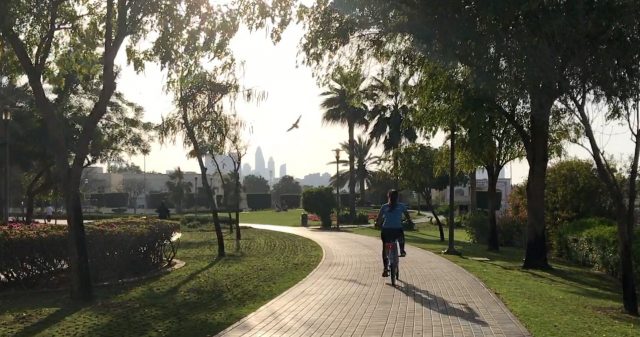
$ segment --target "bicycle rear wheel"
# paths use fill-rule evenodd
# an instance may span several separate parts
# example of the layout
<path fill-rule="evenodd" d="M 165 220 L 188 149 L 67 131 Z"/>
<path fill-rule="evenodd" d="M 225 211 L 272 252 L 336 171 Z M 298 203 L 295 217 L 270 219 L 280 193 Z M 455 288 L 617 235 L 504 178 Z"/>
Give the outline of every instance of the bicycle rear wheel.
<path fill-rule="evenodd" d="M 393 263 L 391 265 L 390 275 L 391 279 L 391 283 L 394 287 L 396 285 L 396 281 L 398 274 L 398 268 L 397 264 Z"/>

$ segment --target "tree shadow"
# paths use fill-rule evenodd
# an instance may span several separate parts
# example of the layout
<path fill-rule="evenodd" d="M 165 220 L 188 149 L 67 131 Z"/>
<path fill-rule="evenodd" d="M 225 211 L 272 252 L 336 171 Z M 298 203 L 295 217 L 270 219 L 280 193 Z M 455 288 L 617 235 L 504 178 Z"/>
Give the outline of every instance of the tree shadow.
<path fill-rule="evenodd" d="M 71 303 L 63 306 L 54 312 L 50 314 L 45 318 L 40 320 L 33 324 L 26 326 L 14 336 L 18 337 L 22 337 L 33 336 L 43 332 L 44 331 L 62 321 L 69 316 L 92 304 L 88 304 L 84 305 Z"/>
<path fill-rule="evenodd" d="M 222 260 L 224 258 L 216 257 L 215 259 L 200 269 L 193 272 L 186 277 L 175 285 L 165 291 L 165 295 L 168 294 L 173 294 L 177 293 L 180 288 L 196 279 L 199 275 L 211 268 Z"/>
<path fill-rule="evenodd" d="M 398 289 L 417 303 L 430 310 L 435 311 L 441 314 L 449 316 L 453 316 L 458 318 L 480 326 L 487 327 L 488 323 L 481 319 L 478 313 L 466 303 L 450 303 L 443 298 L 429 292 L 421 289 L 410 283 L 403 281 L 404 286 L 396 287 Z M 456 307 L 458 306 L 463 308 Z"/>

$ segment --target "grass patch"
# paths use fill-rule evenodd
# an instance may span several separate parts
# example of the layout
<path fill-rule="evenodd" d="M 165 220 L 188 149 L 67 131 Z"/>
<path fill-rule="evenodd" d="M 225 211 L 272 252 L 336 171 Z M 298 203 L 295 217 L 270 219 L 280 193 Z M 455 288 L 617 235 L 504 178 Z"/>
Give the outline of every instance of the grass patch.
<path fill-rule="evenodd" d="M 640 328 L 640 318 L 630 316 L 622 313 L 621 288 L 618 281 L 606 275 L 559 261 L 553 261 L 554 270 L 546 271 L 523 270 L 521 266 L 524 250 L 512 248 L 504 248 L 498 253 L 487 252 L 486 246 L 470 243 L 464 230 L 456 230 L 456 248 L 463 253 L 462 257 L 445 255 L 441 255 L 459 265 L 478 277 L 489 288 L 498 295 L 534 336 L 538 337 L 553 336 L 609 336 L 626 337 L 637 336 Z M 446 248 L 447 242 L 440 242 L 437 227 L 421 224 L 417 232 L 406 232 L 406 241 L 410 244 L 432 252 L 439 253 Z M 353 229 L 354 233 L 378 237 L 379 231 L 367 228 Z M 469 259 L 473 257 L 483 257 L 491 259 L 485 262 Z"/>
<path fill-rule="evenodd" d="M 215 233 L 210 231 L 184 231 L 177 258 L 186 262 L 185 266 L 168 274 L 130 284 L 95 288 L 95 302 L 89 305 L 77 306 L 70 302 L 67 291 L 0 294 L 0 336 L 208 336 L 217 333 L 258 308 L 302 279 L 319 263 L 322 253 L 321 248 L 310 240 L 289 234 L 251 229 L 243 229 L 242 252 L 233 253 L 234 241 L 227 237 L 227 257 L 216 261 Z"/>
<path fill-rule="evenodd" d="M 290 209 L 286 211 L 277 212 L 272 210 L 256 211 L 244 212 L 240 213 L 240 223 L 255 224 L 264 224 L 273 225 L 292 226 L 299 227 L 301 223 L 301 215 L 305 211 L 302 209 Z M 308 221 L 308 224 L 312 226 L 320 226 L 320 221 Z"/>

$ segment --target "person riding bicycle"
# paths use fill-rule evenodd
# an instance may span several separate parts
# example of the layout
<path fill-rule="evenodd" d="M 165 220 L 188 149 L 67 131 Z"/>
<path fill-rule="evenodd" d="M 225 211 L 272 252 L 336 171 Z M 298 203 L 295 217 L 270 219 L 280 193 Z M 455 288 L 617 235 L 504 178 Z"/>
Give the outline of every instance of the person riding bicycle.
<path fill-rule="evenodd" d="M 380 209 L 376 220 L 376 224 L 381 227 L 382 251 L 382 255 L 384 270 L 382 276 L 387 278 L 389 270 L 387 269 L 388 264 L 387 257 L 385 253 L 385 243 L 393 242 L 397 239 L 400 244 L 401 257 L 406 257 L 404 237 L 404 231 L 402 225 L 402 215 L 404 214 L 410 223 L 411 221 L 406 204 L 398 203 L 398 191 L 393 189 L 388 192 L 388 203 L 383 205 Z"/>

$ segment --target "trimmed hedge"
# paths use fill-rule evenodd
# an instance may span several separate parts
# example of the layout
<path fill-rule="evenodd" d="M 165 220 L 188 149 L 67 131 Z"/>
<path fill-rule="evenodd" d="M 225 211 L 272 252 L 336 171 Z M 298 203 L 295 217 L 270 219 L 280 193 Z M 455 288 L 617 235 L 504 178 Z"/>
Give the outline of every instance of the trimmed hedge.
<path fill-rule="evenodd" d="M 619 277 L 620 260 L 618 250 L 617 227 L 614 222 L 608 219 L 600 218 L 588 218 L 574 221 L 564 226 L 559 229 L 555 247 L 557 255 L 566 259 L 586 266 L 590 266 L 613 276 Z M 640 281 L 640 230 L 636 229 L 634 234 L 633 253 L 634 273 L 637 281 Z"/>
<path fill-rule="evenodd" d="M 270 209 L 272 205 L 271 200 L 271 194 L 266 193 L 264 194 L 246 194 L 247 204 L 248 208 L 252 210 Z"/>
<path fill-rule="evenodd" d="M 301 204 L 301 195 L 299 194 L 284 194 L 280 195 L 280 202 L 281 206 L 282 206 L 286 205 L 288 209 L 293 209 L 300 208 Z"/>
<path fill-rule="evenodd" d="M 139 276 L 163 266 L 170 262 L 175 254 L 176 245 L 170 243 L 172 236 L 179 231 L 179 224 L 171 221 L 138 219 L 129 218 L 100 221 L 85 225 L 90 267 L 93 281 L 97 283 Z M 0 280 L 0 288 L 19 286 L 30 288 L 42 286 L 50 286 L 51 281 L 65 279 L 68 263 L 67 225 L 39 225 L 0 227 L 0 273 L 4 278 Z"/>

